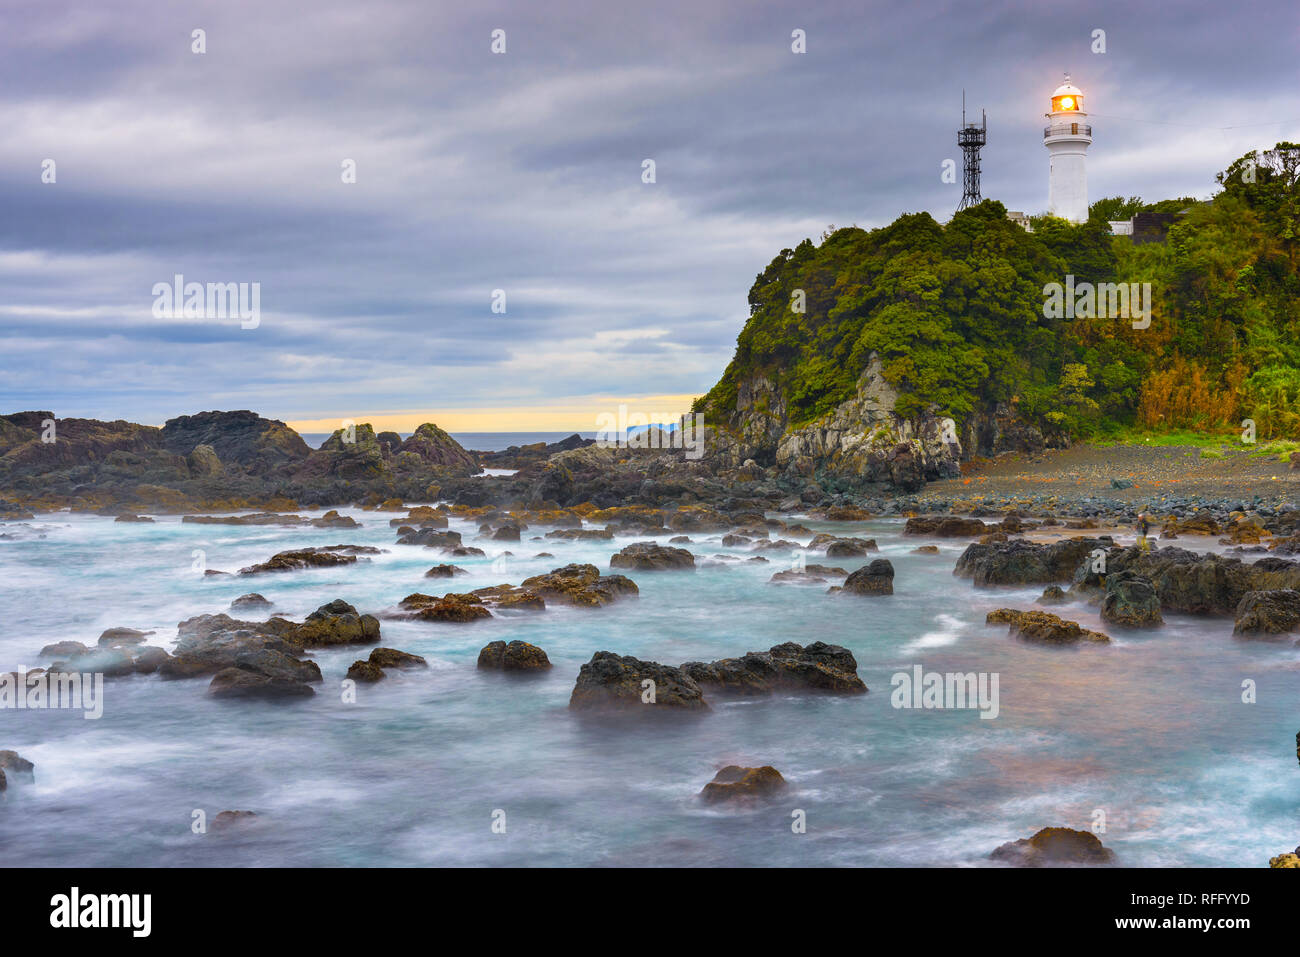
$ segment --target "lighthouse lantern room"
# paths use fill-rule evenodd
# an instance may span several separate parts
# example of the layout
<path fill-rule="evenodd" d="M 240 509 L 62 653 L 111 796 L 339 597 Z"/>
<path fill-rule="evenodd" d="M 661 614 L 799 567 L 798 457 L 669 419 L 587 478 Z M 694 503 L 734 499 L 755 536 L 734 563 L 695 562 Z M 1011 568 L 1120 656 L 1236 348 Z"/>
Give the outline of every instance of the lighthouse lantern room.
<path fill-rule="evenodd" d="M 1046 115 L 1050 122 L 1044 130 L 1044 144 L 1049 152 L 1049 210 L 1054 215 L 1079 224 L 1088 218 L 1087 182 L 1085 161 L 1087 149 L 1092 142 L 1091 126 L 1086 123 L 1087 115 L 1083 110 L 1083 92 L 1072 84 L 1068 72 L 1063 83 L 1051 95 L 1051 112 Z"/>

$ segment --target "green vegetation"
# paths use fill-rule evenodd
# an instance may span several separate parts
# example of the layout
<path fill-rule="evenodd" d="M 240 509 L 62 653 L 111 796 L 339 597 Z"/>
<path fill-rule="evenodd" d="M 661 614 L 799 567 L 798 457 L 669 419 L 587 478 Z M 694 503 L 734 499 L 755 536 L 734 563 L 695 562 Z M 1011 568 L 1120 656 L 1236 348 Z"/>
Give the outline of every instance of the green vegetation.
<path fill-rule="evenodd" d="M 750 318 L 738 339 L 736 354 L 718 384 L 694 406 L 716 423 L 734 411 L 739 383 L 754 375 L 766 375 L 783 391 L 792 425 L 807 424 L 851 397 L 872 353 L 880 357 L 886 378 L 902 391 L 898 411 L 906 417 L 930 410 L 964 420 L 1001 402 L 1046 431 L 1111 442 L 1134 434 L 1201 436 L 1211 442 L 1237 440 L 1242 418 L 1255 419 L 1259 440 L 1300 436 L 1300 144 L 1281 143 L 1271 150 L 1245 155 L 1216 178 L 1222 189 L 1207 203 L 1184 198 L 1146 204 L 1138 197 L 1111 197 L 1094 204 L 1089 222 L 1077 226 L 1051 217 L 1038 218 L 1032 235 L 1007 219 L 1002 204 L 990 200 L 959 213 L 944 227 L 925 213 L 909 214 L 880 229 L 842 228 L 782 251 L 758 276 L 749 294 Z M 1050 318 L 1044 315 L 1044 285 L 1064 282 L 1072 274 L 1076 283 L 1151 283 L 1151 326 L 1138 330 L 1125 318 Z M 1106 220 L 1127 218 L 1137 211 L 1180 212 L 1165 241 L 1134 246 L 1128 237 L 1111 237 Z"/>

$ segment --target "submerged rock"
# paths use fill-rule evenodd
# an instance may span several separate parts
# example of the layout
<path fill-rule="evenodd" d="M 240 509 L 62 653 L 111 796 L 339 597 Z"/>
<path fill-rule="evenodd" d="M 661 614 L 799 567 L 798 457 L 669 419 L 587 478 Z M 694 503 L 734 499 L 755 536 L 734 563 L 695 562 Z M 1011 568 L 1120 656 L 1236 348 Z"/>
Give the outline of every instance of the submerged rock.
<path fill-rule="evenodd" d="M 1049 585 L 1043 592 L 1041 596 L 1036 600 L 1038 604 L 1049 605 L 1057 605 L 1067 603 L 1070 599 L 1066 592 L 1059 585 Z"/>
<path fill-rule="evenodd" d="M 712 781 L 705 785 L 699 796 L 709 803 L 730 802 L 746 803 L 770 797 L 784 790 L 788 786 L 782 775 L 773 766 L 749 767 L 730 765 L 718 771 Z"/>
<path fill-rule="evenodd" d="M 256 812 L 248 810 L 223 810 L 216 815 L 212 823 L 212 830 L 221 831 L 242 824 L 249 823 L 258 816 Z"/>
<path fill-rule="evenodd" d="M 1114 852 L 1104 847 L 1099 839 L 1090 832 L 1061 827 L 1046 827 L 1029 838 L 1003 844 L 990 854 L 991 859 L 1017 866 L 1030 867 L 1084 865 L 1106 865 L 1114 862 Z"/>
<path fill-rule="evenodd" d="M 533 671 L 550 669 L 552 666 L 545 651 L 539 647 L 516 639 L 508 644 L 503 641 L 493 641 L 480 650 L 476 668 L 483 669 L 509 671 Z"/>
<path fill-rule="evenodd" d="M 491 612 L 485 607 L 482 599 L 478 595 L 466 593 L 449 593 L 441 597 L 415 593 L 403 599 L 399 606 L 413 613 L 409 617 L 420 620 L 456 623 L 465 623 L 492 617 Z"/>
<path fill-rule="evenodd" d="M 300 681 L 270 677 L 237 667 L 222 669 L 214 675 L 208 689 L 208 695 L 219 698 L 245 698 L 271 700 L 284 700 L 314 696 L 315 692 L 310 685 Z"/>
<path fill-rule="evenodd" d="M 570 709 L 587 711 L 642 713 L 658 711 L 700 711 L 709 709 L 699 685 L 681 669 L 600 650 L 586 663 L 581 666 L 569 704 Z"/>
<path fill-rule="evenodd" d="M 257 593 L 249 593 L 238 597 L 231 602 L 230 609 L 245 608 L 251 608 L 270 607 L 272 603 L 263 596 Z"/>
<path fill-rule="evenodd" d="M 430 568 L 423 577 L 430 578 L 450 578 L 456 575 L 460 575 L 469 574 L 464 569 L 452 564 L 441 564 Z"/>

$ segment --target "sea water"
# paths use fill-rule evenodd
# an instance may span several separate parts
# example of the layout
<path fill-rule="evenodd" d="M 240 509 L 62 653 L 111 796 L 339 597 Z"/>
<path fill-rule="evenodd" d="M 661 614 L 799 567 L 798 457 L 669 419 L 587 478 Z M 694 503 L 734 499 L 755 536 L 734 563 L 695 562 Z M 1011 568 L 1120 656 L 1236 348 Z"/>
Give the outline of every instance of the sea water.
<path fill-rule="evenodd" d="M 315 651 L 325 679 L 312 699 L 283 702 L 223 701 L 206 696 L 208 680 L 107 679 L 103 718 L 88 722 L 79 711 L 0 711 L 0 749 L 13 749 L 36 764 L 35 784 L 13 781 L 0 803 L 0 842 L 6 862 L 58 866 L 279 865 L 755 865 L 978 866 L 996 846 L 1053 825 L 1095 830 L 1128 866 L 1259 866 L 1300 843 L 1300 776 L 1294 741 L 1300 726 L 1300 654 L 1291 641 L 1235 640 L 1231 620 L 1169 615 L 1164 628 L 1132 634 L 1111 629 L 1083 602 L 1049 610 L 1115 637 L 1112 643 L 1049 648 L 1025 643 L 983 620 L 994 607 L 1032 608 L 1042 586 L 980 590 L 951 573 L 965 542 L 902 536 L 899 521 L 840 524 L 803 520 L 810 530 L 874 537 L 896 571 L 893 596 L 833 596 L 825 587 L 769 584 L 796 555 L 722 547 L 720 534 L 691 534 L 695 572 L 631 572 L 641 596 L 594 610 L 551 605 L 543 612 L 462 624 L 382 620 L 382 645 L 425 656 L 429 669 L 395 673 L 344 701 L 344 672 L 368 647 Z M 607 573 L 611 554 L 637 538 L 579 543 L 540 538 L 547 529 L 530 527 L 519 544 L 483 541 L 471 520 L 451 522 L 485 557 L 447 559 L 433 549 L 396 545 L 389 513 L 342 509 L 363 524 L 356 530 L 184 524 L 174 515 L 143 525 L 62 512 L 0 527 L 0 670 L 42 666 L 41 646 L 68 638 L 91 645 L 108 626 L 154 630 L 148 641 L 171 649 L 179 620 L 228 610 L 232 598 L 255 590 L 274 602 L 272 613 L 298 619 L 335 597 L 377 614 L 414 591 L 437 594 L 520 580 L 571 562 L 591 562 Z M 678 720 L 592 721 L 566 708 L 579 667 L 600 649 L 674 665 L 820 639 L 851 649 L 870 693 L 846 697 L 794 692 L 731 701 L 709 693 L 711 712 Z M 920 665 L 925 671 L 997 674 L 1000 701 L 993 721 L 976 710 L 902 709 L 891 705 L 891 679 Z M 198 567 L 235 571 L 291 547 L 340 544 L 379 545 L 386 552 L 351 566 L 255 576 L 202 576 Z M 753 807 L 705 805 L 697 793 L 726 764 L 775 766 L 790 783 L 782 797 Z M 555 667 L 543 674 L 507 675 L 476 670 L 477 651 L 490 641 L 516 638 L 543 647 Z M 196 828 L 223 810 L 252 810 L 258 818 L 228 829 Z M 423 578 L 425 570 L 448 560 L 468 570 L 453 580 Z M 867 559 L 809 559 L 853 570 Z M 919 544 L 938 544 L 939 554 L 913 554 Z M 1254 683 L 1255 703 L 1242 701 L 1245 681 Z"/>

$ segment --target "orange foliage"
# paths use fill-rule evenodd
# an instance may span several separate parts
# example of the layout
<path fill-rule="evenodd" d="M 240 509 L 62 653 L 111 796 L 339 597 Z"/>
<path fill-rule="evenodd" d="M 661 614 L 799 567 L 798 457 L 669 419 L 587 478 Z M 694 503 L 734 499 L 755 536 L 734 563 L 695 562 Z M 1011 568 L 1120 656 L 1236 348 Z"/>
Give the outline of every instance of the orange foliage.
<path fill-rule="evenodd" d="M 1137 414 L 1139 424 L 1148 428 L 1211 428 L 1235 422 L 1239 403 L 1238 394 L 1244 378 L 1244 369 L 1232 367 L 1224 375 L 1224 383 L 1213 382 L 1203 364 L 1177 355 L 1166 369 L 1152 373 L 1144 383 L 1138 405 Z"/>

